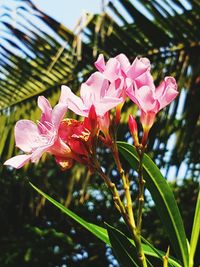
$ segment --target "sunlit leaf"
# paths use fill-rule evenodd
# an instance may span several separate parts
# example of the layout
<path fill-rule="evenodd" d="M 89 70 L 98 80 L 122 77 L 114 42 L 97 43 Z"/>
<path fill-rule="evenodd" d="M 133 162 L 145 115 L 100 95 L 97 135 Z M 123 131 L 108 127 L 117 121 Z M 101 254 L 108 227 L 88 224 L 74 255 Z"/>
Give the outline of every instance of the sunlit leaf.
<path fill-rule="evenodd" d="M 190 244 L 190 254 L 189 252 L 190 260 L 190 267 L 193 266 L 193 261 L 197 245 L 199 237 L 200 231 L 200 190 L 198 196 L 197 200 L 195 214 L 193 224 L 191 237 Z"/>
<path fill-rule="evenodd" d="M 110 245 L 110 243 L 108 235 L 107 230 L 102 227 L 96 225 L 91 223 L 89 223 L 58 202 L 43 192 L 31 183 L 29 184 L 40 194 L 44 197 L 55 206 L 70 217 L 72 219 L 81 225 L 90 232 L 105 243 L 109 245 Z M 164 255 L 163 256 L 165 255 L 165 253 L 159 250 L 159 254 L 158 253 L 157 251 L 155 254 L 155 248 L 152 249 L 152 246 L 150 246 L 147 244 L 142 244 L 143 249 L 145 254 L 154 257 L 159 258 L 159 255 Z M 170 262 L 174 264 L 174 266 L 178 267 L 182 267 L 173 259 L 169 259 Z M 130 239 L 129 240 L 133 245 L 134 247 L 134 241 Z"/>

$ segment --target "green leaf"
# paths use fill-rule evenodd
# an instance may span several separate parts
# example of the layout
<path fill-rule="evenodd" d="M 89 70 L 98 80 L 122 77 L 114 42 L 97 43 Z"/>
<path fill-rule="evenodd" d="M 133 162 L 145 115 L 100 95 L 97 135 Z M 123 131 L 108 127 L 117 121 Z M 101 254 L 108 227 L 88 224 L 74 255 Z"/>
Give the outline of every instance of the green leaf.
<path fill-rule="evenodd" d="M 150 247 L 152 248 L 152 249 L 158 257 L 163 262 L 164 252 L 161 251 L 157 249 L 147 240 L 143 237 L 141 235 L 141 240 Z M 176 260 L 171 258 L 167 259 L 169 260 L 168 265 L 170 267 L 178 266 L 180 267 L 180 266 Z"/>
<path fill-rule="evenodd" d="M 146 187 L 150 192 L 154 201 L 160 218 L 167 231 L 169 237 L 172 245 L 178 257 L 182 262 L 185 267 L 187 267 L 189 262 L 189 258 L 186 237 L 182 219 L 176 202 L 174 196 L 170 187 L 162 175 L 160 171 L 153 161 L 145 154 L 143 160 L 144 177 L 146 181 Z M 131 168 L 137 169 L 139 160 L 136 149 L 131 145 L 124 142 L 118 142 L 119 149 L 124 157 L 130 164 Z"/>
<path fill-rule="evenodd" d="M 75 221 L 81 225 L 86 229 L 97 237 L 105 243 L 109 245 L 110 245 L 110 243 L 107 231 L 105 228 L 101 227 L 91 223 L 89 223 L 71 211 L 55 200 L 43 192 L 31 183 L 30 184 L 37 192 L 43 196 L 55 206 L 65 213 L 66 214 Z M 142 246 L 145 254 L 154 257 L 159 258 L 158 253 L 155 253 L 155 249 L 156 250 L 151 244 L 151 246 L 144 244 Z M 169 261 L 175 265 L 173 266 L 180 267 L 181 267 L 174 259 L 170 258 Z M 159 254 L 164 256 L 166 254 L 165 253 L 159 250 Z M 133 245 L 134 247 L 134 241 L 130 239 L 129 240 Z"/>
<path fill-rule="evenodd" d="M 103 228 L 99 226 L 89 223 L 71 211 L 55 200 L 43 192 L 31 183 L 30 184 L 37 192 L 43 196 L 49 201 L 63 212 L 73 219 L 73 220 L 77 222 L 94 235 L 107 244 L 110 244 L 108 236 L 106 229 Z"/>
<path fill-rule="evenodd" d="M 139 267 L 138 261 L 137 258 L 138 258 L 136 249 L 126 236 L 119 231 L 113 227 L 106 223 L 105 222 L 108 233 L 111 245 L 113 249 L 113 251 L 120 264 L 120 266 L 125 267 L 132 267 L 134 266 Z"/>
<path fill-rule="evenodd" d="M 122 261 L 118 258 L 122 256 L 122 260 L 126 253 L 132 262 L 133 260 L 136 265 L 134 266 L 137 266 L 137 252 L 135 248 L 134 241 L 126 236 L 122 232 L 106 223 L 105 223 L 108 233 L 112 247 L 118 259 L 122 266 L 130 266 L 130 264 L 128 265 L 122 265 L 123 261 Z M 142 245 L 144 251 L 147 256 L 152 256 L 156 258 L 159 258 L 163 263 L 163 256 L 165 256 L 164 252 L 157 249 L 149 242 L 144 238 L 142 236 L 142 240 L 145 244 Z M 169 256 L 168 263 L 169 267 L 181 267 L 179 263 L 174 259 L 170 257 Z M 153 266 L 152 265 L 148 259 L 146 259 L 148 264 L 148 266 Z M 120 247 L 123 246 L 123 248 Z M 120 251 L 123 250 L 125 251 Z"/>
<path fill-rule="evenodd" d="M 193 265 L 193 261 L 195 253 L 198 240 L 200 232 L 200 192 L 199 190 L 196 207 L 194 219 L 192 231 L 190 243 L 190 265 L 188 266 L 192 267 Z"/>

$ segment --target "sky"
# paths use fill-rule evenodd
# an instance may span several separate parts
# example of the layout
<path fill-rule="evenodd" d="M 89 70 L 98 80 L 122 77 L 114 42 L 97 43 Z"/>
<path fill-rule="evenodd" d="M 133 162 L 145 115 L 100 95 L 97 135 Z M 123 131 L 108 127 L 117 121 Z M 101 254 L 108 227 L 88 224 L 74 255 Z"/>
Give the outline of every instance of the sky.
<path fill-rule="evenodd" d="M 101 10 L 101 0 L 33 0 L 33 3 L 43 11 L 57 20 L 63 24 L 71 29 L 73 29 L 76 23 L 84 11 L 91 13 L 99 13 Z"/>
<path fill-rule="evenodd" d="M 97 13 L 101 12 L 102 0 L 32 0 L 33 3 L 40 9 L 57 20 L 62 23 L 66 26 L 71 29 L 73 29 L 81 15 L 85 11 L 91 13 Z M 3 5 L 8 7 L 12 9 L 14 13 L 16 6 L 20 6 L 20 1 L 8 0 L 0 0 L 0 7 Z"/>

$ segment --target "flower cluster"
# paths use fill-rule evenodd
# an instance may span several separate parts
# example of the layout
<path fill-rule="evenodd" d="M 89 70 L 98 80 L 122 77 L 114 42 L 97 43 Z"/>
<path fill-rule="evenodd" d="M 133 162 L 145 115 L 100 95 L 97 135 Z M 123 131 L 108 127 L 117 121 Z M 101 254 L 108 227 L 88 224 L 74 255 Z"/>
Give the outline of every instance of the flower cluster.
<path fill-rule="evenodd" d="M 110 131 L 111 120 L 110 119 L 110 110 L 116 108 L 115 122 L 115 126 L 119 124 L 121 108 L 128 97 L 137 105 L 141 112 L 140 120 L 144 130 L 142 142 L 142 145 L 146 145 L 149 130 L 153 124 L 157 113 L 174 99 L 178 95 L 176 80 L 172 77 L 165 77 L 163 82 L 156 88 L 154 84 L 153 78 L 150 72 L 151 65 L 147 58 L 137 58 L 131 63 L 123 53 L 111 59 L 105 62 L 103 55 L 100 55 L 95 63 L 96 71 L 81 85 L 80 92 L 80 97 L 76 96 L 69 87 L 62 85 L 59 102 L 53 109 L 47 99 L 41 95 L 38 99 L 38 105 L 42 112 L 40 121 L 36 124 L 28 120 L 22 120 L 18 121 L 15 127 L 15 136 L 16 146 L 25 153 L 14 157 L 6 161 L 4 164 L 9 165 L 15 168 L 20 168 L 28 162 L 37 162 L 45 151 L 52 154 L 62 169 L 69 169 L 75 160 L 92 168 L 91 159 L 95 153 L 96 142 L 99 137 L 108 147 L 112 141 L 112 135 Z M 129 120 L 129 127 L 136 146 L 138 146 L 139 142 L 137 134 L 137 123 L 131 114 Z M 79 121 L 71 119 L 63 119 L 68 108 L 77 114 L 84 117 L 84 121 Z"/>

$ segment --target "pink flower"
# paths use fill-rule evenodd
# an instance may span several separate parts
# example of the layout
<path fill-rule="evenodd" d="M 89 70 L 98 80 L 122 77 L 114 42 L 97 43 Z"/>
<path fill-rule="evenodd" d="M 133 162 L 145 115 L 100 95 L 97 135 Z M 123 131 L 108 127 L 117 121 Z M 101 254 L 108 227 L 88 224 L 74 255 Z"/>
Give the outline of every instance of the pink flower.
<path fill-rule="evenodd" d="M 120 54 L 117 56 L 113 58 L 111 58 L 105 63 L 104 57 L 101 53 L 95 63 L 95 66 L 98 70 L 100 72 L 104 75 L 104 77 L 108 79 L 110 82 L 114 82 L 116 80 L 120 77 L 122 77 L 126 78 L 127 75 L 126 74 L 128 70 L 130 67 L 130 63 L 128 59 L 124 54 Z"/>
<path fill-rule="evenodd" d="M 87 81 L 81 85 L 80 93 L 80 97 L 76 96 L 69 87 L 62 85 L 61 92 L 60 103 L 66 103 L 69 109 L 70 109 L 78 115 L 85 116 L 83 117 L 88 117 L 89 112 L 92 105 L 94 105 L 97 116 L 104 116 L 105 113 L 115 107 L 124 100 L 120 95 L 121 94 L 122 82 L 118 79 L 115 83 L 111 84 L 109 82 L 100 72 L 96 72 L 91 75 Z"/>
<path fill-rule="evenodd" d="M 153 81 L 152 77 L 150 73 L 150 67 L 151 69 L 150 61 L 146 58 L 140 58 L 136 57 L 134 61 L 130 64 L 129 60 L 124 54 L 120 54 L 113 58 L 111 58 L 105 63 L 104 57 L 101 53 L 95 63 L 96 68 L 104 75 L 104 77 L 107 79 L 112 83 L 116 82 L 118 80 L 122 81 L 121 82 L 121 95 L 124 99 L 125 102 L 126 94 L 126 89 L 131 85 L 129 84 L 134 82 L 138 87 L 140 87 L 146 84 L 153 86 Z"/>
<path fill-rule="evenodd" d="M 178 94 L 176 80 L 172 77 L 165 77 L 164 81 L 156 88 L 155 88 L 150 79 L 150 83 L 146 82 L 141 86 L 139 86 L 137 82 L 130 83 L 128 88 L 127 89 L 127 94 L 133 102 L 137 104 L 141 111 L 141 122 L 143 126 L 143 128 L 147 128 L 150 129 L 153 124 L 155 119 L 155 115 L 162 109 L 166 106 L 173 101 Z"/>
<path fill-rule="evenodd" d="M 47 152 L 56 156 L 57 157 L 69 157 L 71 152 L 70 147 L 62 141 L 58 134 L 58 130 L 61 122 L 67 109 L 66 105 L 59 103 L 52 109 L 50 104 L 46 98 L 41 95 L 38 99 L 38 106 L 42 111 L 42 115 L 40 120 L 37 125 L 33 122 L 29 120 L 21 120 L 16 123 L 15 128 L 15 138 L 16 146 L 26 153 L 21 155 L 16 156 L 6 161 L 3 165 L 9 165 L 15 168 L 20 168 L 30 161 L 33 162 L 37 162 L 41 157 L 43 153 Z"/>
<path fill-rule="evenodd" d="M 150 61 L 146 58 L 140 58 L 136 57 L 134 61 L 130 64 L 129 60 L 124 54 L 120 54 L 113 58 L 111 58 L 105 63 L 104 57 L 101 53 L 95 63 L 96 68 L 111 82 L 115 81 L 116 80 L 120 77 L 129 78 L 132 80 L 137 81 L 138 83 L 142 82 L 142 84 L 145 80 L 145 79 L 149 78 L 151 79 L 152 78 L 147 76 L 149 76 L 150 67 Z"/>

